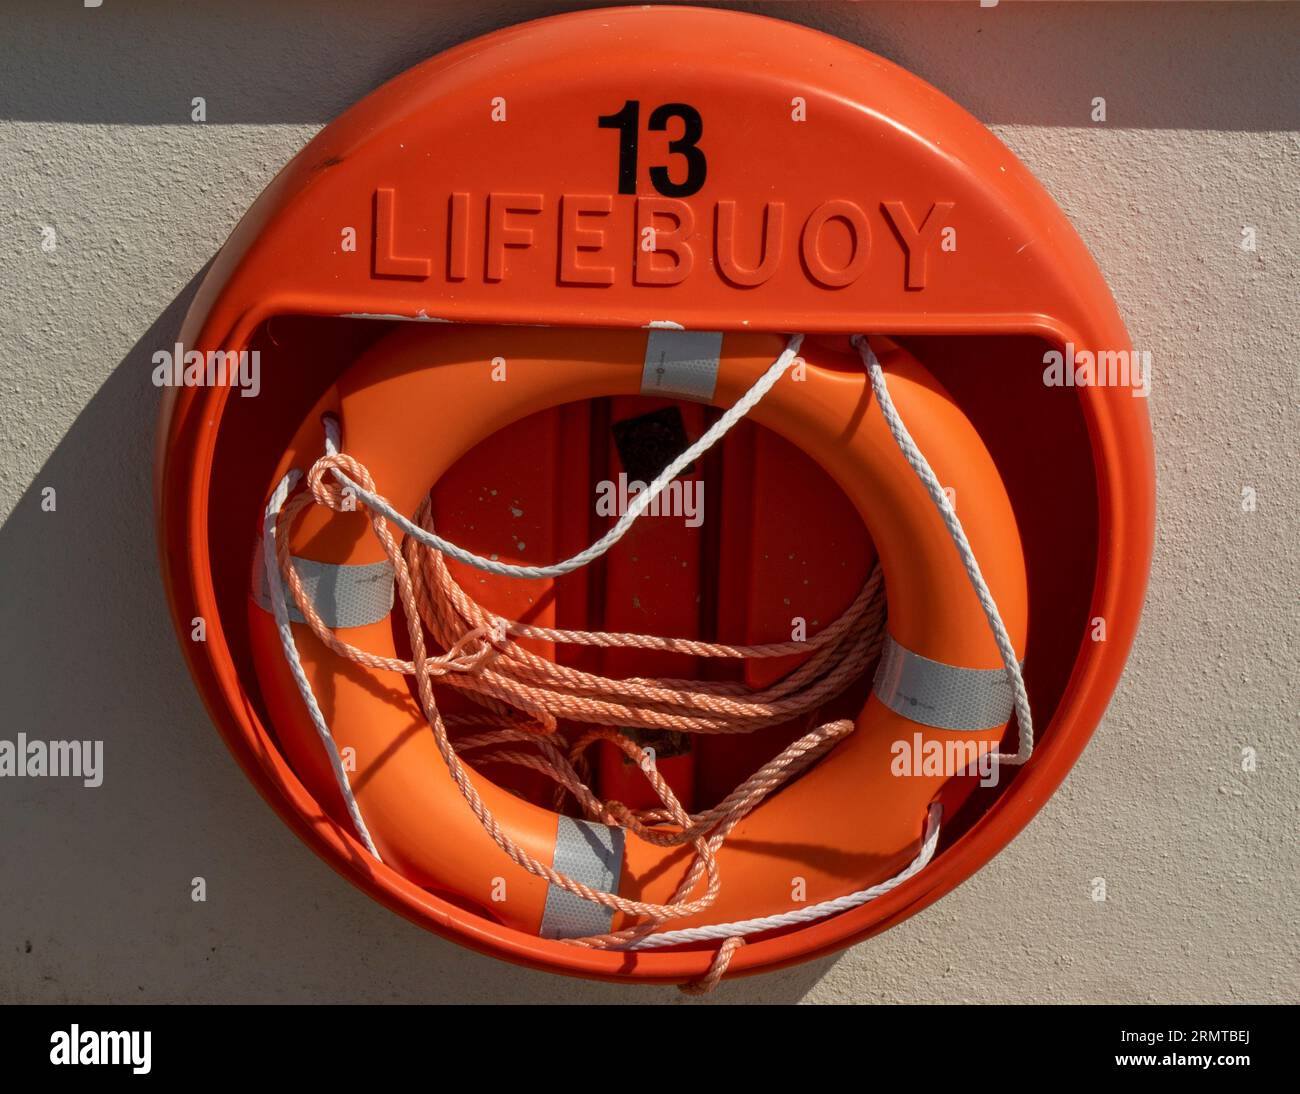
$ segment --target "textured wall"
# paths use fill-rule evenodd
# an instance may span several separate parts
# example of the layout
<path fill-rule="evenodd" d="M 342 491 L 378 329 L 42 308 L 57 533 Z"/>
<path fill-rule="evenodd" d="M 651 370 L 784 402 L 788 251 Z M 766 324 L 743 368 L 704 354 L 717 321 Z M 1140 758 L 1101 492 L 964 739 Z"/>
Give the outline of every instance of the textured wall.
<path fill-rule="evenodd" d="M 29 1 L 7 4 L 0 68 L 0 608 L 1 735 L 103 737 L 107 781 L 94 791 L 60 780 L 0 779 L 0 1000 L 363 1000 L 682 1001 L 672 990 L 635 991 L 524 972 L 442 943 L 370 903 L 297 842 L 253 792 L 212 731 L 179 658 L 155 570 L 149 478 L 157 393 L 148 380 L 149 353 L 170 341 L 200 273 L 250 201 L 318 127 L 387 78 L 452 42 L 565 5 L 524 0 L 394 0 L 364 5 L 236 0 L 184 6 L 107 0 L 99 10 Z M 822 27 L 881 53 L 931 81 L 993 127 L 1060 201 L 1108 276 L 1136 344 L 1155 353 L 1152 410 L 1161 489 L 1152 589 L 1135 655 L 1104 724 L 1067 784 L 1005 853 L 956 892 L 884 937 L 805 968 L 727 986 L 715 1001 L 1297 1001 L 1297 541 L 1297 212 L 1300 7 L 1286 4 L 748 4 L 744 5 Z M 208 98 L 207 124 L 188 122 L 191 96 Z M 1092 96 L 1108 99 L 1107 124 L 1089 121 Z M 192 876 L 208 878 L 208 902 L 190 901 Z M 57 488 L 57 512 L 41 512 L 43 487 Z M 1089 899 L 1093 878 L 1106 878 L 1106 902 Z M 1257 250 L 1241 249 L 1243 225 L 1256 228 Z M 1241 770 L 1245 746 L 1257 750 L 1257 770 Z M 1257 509 L 1243 512 L 1242 488 L 1255 488 Z"/>

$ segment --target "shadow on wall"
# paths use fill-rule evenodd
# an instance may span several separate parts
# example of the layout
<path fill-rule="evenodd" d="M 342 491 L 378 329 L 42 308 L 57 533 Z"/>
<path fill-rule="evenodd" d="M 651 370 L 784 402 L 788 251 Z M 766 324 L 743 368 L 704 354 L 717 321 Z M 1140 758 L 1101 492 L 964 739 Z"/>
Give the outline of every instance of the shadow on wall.
<path fill-rule="evenodd" d="M 129 124 L 189 124 L 193 96 L 205 98 L 208 123 L 325 123 L 382 82 L 450 45 L 528 18 L 610 4 L 520 0 L 390 0 L 383 5 L 336 5 L 324 17 L 316 0 L 286 0 L 273 6 L 253 0 L 198 6 L 151 0 L 125 5 L 109 0 L 97 9 L 29 0 L 6 11 L 6 64 L 0 72 L 0 119 Z M 1105 97 L 1109 127 L 1238 130 L 1294 130 L 1300 113 L 1300 69 L 1293 54 L 1300 35 L 1300 5 L 1268 3 L 1003 3 L 987 9 L 975 3 L 942 3 L 756 2 L 711 5 L 758 12 L 819 27 L 876 51 L 938 86 L 987 124 L 1090 126 L 1093 98 Z"/>
<path fill-rule="evenodd" d="M 636 989 L 532 973 L 470 952 L 414 927 L 366 898 L 316 859 L 263 804 L 223 747 L 193 688 L 176 643 L 156 566 L 151 480 L 158 395 L 150 380 L 154 350 L 172 343 L 203 273 L 199 273 L 144 334 L 82 411 L 0 528 L 0 598 L 8 625 L 0 629 L 0 666 L 6 703 L 3 738 L 102 740 L 103 785 L 87 790 L 77 778 L 7 779 L 0 801 L 0 883 L 7 895 L 0 959 L 0 1002 L 97 1001 L 503 1001 L 541 997 L 553 1002 L 684 1002 L 674 989 Z M 793 970 L 739 981 L 708 997 L 717 1002 L 786 1002 L 801 999 L 831 967 L 831 958 Z M 210 886 L 207 903 L 191 901 L 191 879 L 198 874 Z M 55 487 L 53 512 L 42 507 L 44 489 Z"/>

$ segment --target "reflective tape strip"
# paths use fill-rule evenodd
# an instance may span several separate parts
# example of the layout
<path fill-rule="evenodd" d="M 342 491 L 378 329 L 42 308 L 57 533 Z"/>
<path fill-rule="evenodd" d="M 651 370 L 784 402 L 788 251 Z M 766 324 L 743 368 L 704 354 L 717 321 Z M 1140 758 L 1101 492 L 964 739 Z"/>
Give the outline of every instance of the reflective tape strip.
<path fill-rule="evenodd" d="M 623 862 L 625 834 L 624 829 L 574 819 L 560 815 L 553 864 L 555 870 L 596 890 L 609 893 L 616 893 Z M 614 910 L 586 900 L 552 884 L 548 890 L 540 931 L 541 937 L 552 939 L 569 938 L 606 933 L 610 930 Z"/>
<path fill-rule="evenodd" d="M 326 625 L 332 629 L 358 627 L 381 621 L 388 617 L 394 605 L 394 578 L 392 566 L 387 560 L 366 564 L 344 565 L 323 563 L 295 557 L 294 561 L 308 596 Z M 253 586 L 255 601 L 268 613 L 272 611 L 260 545 L 254 561 Z M 290 620 L 300 623 L 305 622 L 290 590 L 285 586 L 284 592 Z"/>
<path fill-rule="evenodd" d="M 650 332 L 647 341 L 641 388 L 641 394 L 683 398 L 701 402 L 710 402 L 714 396 L 717 380 L 723 335 L 719 332 L 686 331 L 655 329 Z"/>
<path fill-rule="evenodd" d="M 970 669 L 935 661 L 906 649 L 887 635 L 873 687 L 874 692 L 888 708 L 914 722 L 938 729 L 974 731 L 997 728 L 1008 723 L 1014 708 L 1014 692 L 1005 669 Z"/>

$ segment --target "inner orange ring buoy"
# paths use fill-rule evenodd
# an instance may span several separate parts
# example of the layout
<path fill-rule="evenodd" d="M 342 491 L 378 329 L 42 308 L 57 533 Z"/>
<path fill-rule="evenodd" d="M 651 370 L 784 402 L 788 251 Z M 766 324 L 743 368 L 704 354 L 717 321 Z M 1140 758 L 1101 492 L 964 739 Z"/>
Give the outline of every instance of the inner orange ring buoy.
<path fill-rule="evenodd" d="M 823 348 L 808 347 L 800 379 L 783 377 L 751 416 L 813 456 L 850 498 L 878 547 L 889 605 L 887 674 L 856 719 L 856 729 L 819 764 L 744 818 L 718 852 L 722 892 L 706 913 L 671 921 L 674 929 L 779 914 L 802 903 L 817 904 L 872 885 L 897 873 L 917 852 L 929 805 L 957 808 L 975 785 L 975 775 L 893 773 L 891 762 L 898 741 L 997 750 L 1009 720 L 1002 660 L 947 529 L 924 488 L 898 451 L 860 366 Z M 362 462 L 398 512 L 413 514 L 436 481 L 468 450 L 518 419 L 568 402 L 641 392 L 645 332 L 412 326 L 398 330 L 357 361 L 307 415 L 275 473 L 309 466 L 322 451 L 322 414 L 339 416 L 345 450 Z M 338 745 L 356 752 L 353 793 L 383 861 L 413 882 L 477 906 L 494 919 L 536 936 L 563 937 L 629 926 L 621 914 L 594 921 L 502 854 L 461 799 L 403 677 L 346 663 L 297 622 L 292 627 L 303 666 Z M 955 491 L 965 531 L 1017 652 L 1024 650 L 1028 603 L 1025 564 L 1012 510 L 997 470 L 976 430 L 933 377 L 900 347 L 881 341 L 876 347 L 895 405 L 943 484 Z M 547 862 L 585 853 L 610 870 L 611 891 L 639 901 L 667 902 L 686 870 L 689 848 L 659 848 L 630 833 L 578 831 L 556 812 L 525 801 L 478 775 L 474 781 L 488 807 L 533 856 Z M 248 612 L 258 677 L 282 749 L 308 788 L 339 824 L 349 816 L 333 772 L 283 657 L 274 620 L 255 599 Z M 317 508 L 297 520 L 289 544 L 294 557 L 329 567 L 368 567 L 385 560 L 362 515 Z M 711 401 L 727 407 L 745 393 L 783 348 L 778 335 L 726 334 Z M 398 656 L 389 620 L 338 628 L 339 637 L 381 656 Z M 509 383 L 492 382 L 492 361 L 509 360 Z M 974 725 L 951 725 L 953 702 L 974 716 Z M 915 682 L 910 693 L 888 690 L 901 675 Z"/>

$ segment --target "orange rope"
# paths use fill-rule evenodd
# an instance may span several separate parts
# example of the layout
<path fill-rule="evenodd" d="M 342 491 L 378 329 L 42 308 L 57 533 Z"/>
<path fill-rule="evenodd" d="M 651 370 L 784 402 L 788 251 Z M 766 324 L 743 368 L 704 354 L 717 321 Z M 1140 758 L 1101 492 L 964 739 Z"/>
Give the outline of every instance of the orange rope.
<path fill-rule="evenodd" d="M 703 976 L 693 981 L 680 985 L 680 989 L 685 995 L 704 995 L 714 990 L 725 974 L 735 953 L 744 945 L 746 940 L 740 936 L 734 936 L 723 940 L 709 969 Z"/>
<path fill-rule="evenodd" d="M 307 474 L 307 487 L 284 506 L 276 528 L 277 563 L 304 619 L 319 639 L 337 655 L 372 669 L 415 675 L 419 699 L 442 757 L 462 796 L 495 844 L 518 866 L 569 892 L 641 921 L 621 931 L 565 941 L 595 948 L 624 948 L 669 920 L 699 914 L 715 901 L 721 882 L 715 855 L 731 830 L 769 794 L 813 764 L 854 728 L 845 719 L 815 726 L 755 772 L 721 802 L 697 814 L 688 814 L 653 764 L 641 765 L 643 750 L 611 725 L 704 734 L 743 734 L 803 717 L 813 722 L 818 708 L 858 680 L 879 651 L 884 629 L 884 599 L 878 566 L 844 614 L 808 641 L 741 646 L 644 635 L 562 630 L 528 625 L 494 614 L 470 598 L 451 576 L 442 554 L 410 538 L 400 548 L 383 516 L 370 510 L 368 520 L 393 569 L 413 657 L 410 661 L 373 655 L 338 638 L 321 619 L 292 562 L 288 532 L 296 516 L 311 503 L 346 512 L 355 504 L 331 478 L 336 469 L 373 494 L 373 478 L 355 458 L 341 452 L 318 459 Z M 667 904 L 637 901 L 592 889 L 535 858 L 511 837 L 484 803 L 460 757 L 466 752 L 539 772 L 557 783 L 556 808 L 567 793 L 588 820 L 625 827 L 647 842 L 664 847 L 692 844 L 696 856 Z M 517 637 L 591 646 L 662 650 L 695 656 L 748 659 L 808 655 L 798 667 L 771 686 L 755 690 L 742 683 L 639 678 L 615 679 L 560 665 L 519 646 Z M 588 786 L 586 750 L 597 741 L 608 741 L 641 766 L 662 807 L 635 811 L 617 801 L 600 799 Z M 452 743 L 434 696 L 434 679 L 464 692 L 487 711 L 451 719 L 456 726 L 483 726 L 488 731 Z M 683 990 L 710 990 L 723 976 L 741 940 L 723 942 L 707 975 Z M 592 725 L 567 742 L 559 721 Z M 420 527 L 433 531 L 428 499 L 414 517 Z M 425 634 L 446 653 L 430 657 Z M 705 892 L 688 900 L 703 877 Z"/>

